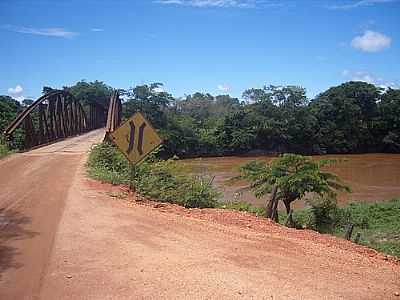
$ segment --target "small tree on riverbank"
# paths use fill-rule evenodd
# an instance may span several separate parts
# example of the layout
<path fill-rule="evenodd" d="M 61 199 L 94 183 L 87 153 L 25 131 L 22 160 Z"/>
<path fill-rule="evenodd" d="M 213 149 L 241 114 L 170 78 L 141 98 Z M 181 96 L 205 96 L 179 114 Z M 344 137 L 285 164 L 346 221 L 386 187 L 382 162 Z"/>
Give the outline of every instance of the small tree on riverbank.
<path fill-rule="evenodd" d="M 235 179 L 244 179 L 250 183 L 250 189 L 255 193 L 256 197 L 261 197 L 271 192 L 271 196 L 267 207 L 266 216 L 273 219 L 276 219 L 277 202 L 280 200 L 284 203 L 288 217 L 288 225 L 293 227 L 293 221 L 291 217 L 291 203 L 302 198 L 308 193 L 313 193 L 324 196 L 336 197 L 336 191 L 350 191 L 348 187 L 342 183 L 339 177 L 332 173 L 322 171 L 321 167 L 331 164 L 335 161 L 329 160 L 315 161 L 308 157 L 292 154 L 285 154 L 269 163 L 258 161 L 251 161 L 243 165 L 239 168 L 240 176 Z"/>

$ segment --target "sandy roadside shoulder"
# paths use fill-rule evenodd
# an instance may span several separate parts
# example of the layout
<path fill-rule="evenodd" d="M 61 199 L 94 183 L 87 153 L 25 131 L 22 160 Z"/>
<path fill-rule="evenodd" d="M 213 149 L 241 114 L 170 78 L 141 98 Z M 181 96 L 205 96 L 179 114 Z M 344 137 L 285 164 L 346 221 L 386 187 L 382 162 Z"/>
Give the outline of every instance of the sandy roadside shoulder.
<path fill-rule="evenodd" d="M 140 204 L 109 196 L 118 188 L 94 183 L 86 178 L 84 169 L 85 159 L 82 160 L 69 193 L 63 217 L 60 223 L 51 259 L 41 290 L 40 299 L 345 299 L 400 299 L 394 294 L 400 290 L 400 266 L 371 250 L 354 249 L 348 242 L 306 231 L 302 232 L 287 229 L 247 214 L 214 210 L 188 210 L 167 205 Z"/>

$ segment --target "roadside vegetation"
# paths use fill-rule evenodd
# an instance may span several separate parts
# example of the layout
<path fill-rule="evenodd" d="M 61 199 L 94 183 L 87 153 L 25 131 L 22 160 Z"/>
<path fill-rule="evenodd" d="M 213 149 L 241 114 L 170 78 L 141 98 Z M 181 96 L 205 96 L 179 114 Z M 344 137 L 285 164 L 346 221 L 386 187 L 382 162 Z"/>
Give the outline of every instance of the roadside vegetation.
<path fill-rule="evenodd" d="M 8 147 L 4 144 L 0 142 L 0 159 L 7 155 L 9 152 L 9 151 Z"/>
<path fill-rule="evenodd" d="M 184 170 L 182 166 L 172 159 L 166 160 L 159 160 L 155 156 L 151 156 L 136 167 L 133 185 L 138 193 L 153 200 L 178 204 L 190 208 L 209 208 L 216 207 L 219 194 L 212 186 L 212 178 L 188 175 Z M 109 183 L 130 185 L 131 171 L 129 165 L 123 155 L 110 143 L 105 142 L 93 147 L 88 162 L 88 173 L 92 178 Z"/>
<path fill-rule="evenodd" d="M 0 159 L 5 156 L 12 152 L 12 149 L 17 149 L 21 145 L 22 137 L 22 131 L 20 128 L 16 133 L 15 138 L 10 145 L 7 145 L 3 132 L 8 125 L 17 115 L 22 109 L 22 105 L 17 101 L 8 96 L 0 96 Z"/>
<path fill-rule="evenodd" d="M 317 231 L 324 234 L 331 234 L 343 238 L 345 237 L 347 226 L 354 223 L 354 227 L 353 242 L 358 232 L 360 235 L 359 244 L 367 246 L 387 254 L 400 257 L 400 198 L 394 199 L 388 202 L 370 203 L 351 203 L 339 208 L 333 200 L 317 198 L 308 202 L 308 207 L 294 211 L 293 216 L 294 226 L 299 229 L 309 229 Z M 223 208 L 249 212 L 261 216 L 265 215 L 265 208 L 255 207 L 244 201 L 233 201 L 221 205 Z M 287 218 L 286 212 L 280 211 L 278 215 L 278 222 L 283 225 Z"/>
<path fill-rule="evenodd" d="M 232 180 L 246 180 L 249 184 L 248 189 L 252 190 L 256 197 L 264 197 L 267 193 L 269 197 L 264 208 L 255 208 L 244 202 L 233 201 L 225 206 L 227 208 L 246 211 L 270 218 L 287 226 L 303 229 L 310 229 L 343 237 L 350 234 L 347 238 L 351 239 L 349 227 L 353 228 L 351 232 L 356 234 L 355 241 L 391 255 L 400 256 L 400 199 L 395 199 L 389 202 L 369 204 L 365 203 L 352 203 L 341 208 L 337 207 L 336 191 L 351 191 L 335 174 L 323 171 L 324 166 L 338 162 L 334 160 L 325 160 L 315 161 L 310 158 L 293 154 L 285 154 L 268 163 L 259 161 L 251 161 L 239 167 L 240 175 Z M 290 203 L 301 199 L 305 199 L 309 207 L 295 211 L 291 210 Z M 285 214 L 277 211 L 278 201 L 282 202 L 287 210 Z"/>
<path fill-rule="evenodd" d="M 321 168 L 329 164 L 335 163 L 335 160 L 327 160 L 315 161 L 308 157 L 294 154 L 284 154 L 268 163 L 255 160 L 249 162 L 239 167 L 240 175 L 231 180 L 244 180 L 249 182 L 248 189 L 252 190 L 256 197 L 262 197 L 270 193 L 270 199 L 266 207 L 267 210 L 265 216 L 273 219 L 277 221 L 278 217 L 277 209 L 279 200 L 283 203 L 288 215 L 287 226 L 295 226 L 292 218 L 291 203 L 302 198 L 307 194 L 312 194 L 322 198 L 336 199 L 336 191 L 350 191 L 348 187 L 342 183 L 339 177 L 332 173 L 322 171 Z"/>
<path fill-rule="evenodd" d="M 273 172 L 274 176 L 265 178 L 266 182 L 259 181 L 255 184 L 250 184 L 249 188 L 263 197 L 274 188 L 270 184 L 276 182 L 281 185 L 276 194 L 276 200 L 282 200 L 286 193 L 285 186 L 289 183 L 293 192 L 303 191 L 296 199 L 302 198 L 306 191 L 313 191 L 315 196 L 307 199 L 308 207 L 292 211 L 291 225 L 287 223 L 287 212 L 277 211 L 276 222 L 300 229 L 308 229 L 315 230 L 321 233 L 331 234 L 344 238 L 348 224 L 354 224 L 354 235 L 361 233 L 359 243 L 391 255 L 400 256 L 400 198 L 384 203 L 353 203 L 340 208 L 337 205 L 333 186 L 342 189 L 347 189 L 334 174 L 327 175 L 318 168 L 333 161 L 320 162 L 313 162 L 304 157 L 296 155 L 285 155 L 280 158 L 276 159 L 272 166 L 261 165 L 257 163 L 251 162 L 241 167 L 242 172 L 248 173 L 250 169 L 259 169 L 269 172 Z M 238 199 L 225 203 L 218 203 L 219 194 L 212 186 L 212 178 L 192 176 L 187 174 L 181 164 L 172 159 L 166 160 L 160 160 L 153 155 L 137 166 L 134 185 L 138 193 L 153 200 L 173 203 L 191 208 L 195 207 L 204 208 L 221 208 L 248 212 L 261 216 L 267 216 L 267 209 L 253 206 L 246 202 Z M 89 177 L 108 183 L 130 185 L 130 170 L 129 165 L 121 153 L 112 144 L 105 142 L 93 147 L 87 164 Z M 290 174 L 291 168 L 294 162 L 298 169 Z M 285 175 L 280 177 L 276 170 L 282 171 Z M 330 182 L 323 182 L 329 179 L 335 179 Z M 260 193 L 260 188 L 266 191 Z M 256 178 L 254 173 L 251 178 Z"/>

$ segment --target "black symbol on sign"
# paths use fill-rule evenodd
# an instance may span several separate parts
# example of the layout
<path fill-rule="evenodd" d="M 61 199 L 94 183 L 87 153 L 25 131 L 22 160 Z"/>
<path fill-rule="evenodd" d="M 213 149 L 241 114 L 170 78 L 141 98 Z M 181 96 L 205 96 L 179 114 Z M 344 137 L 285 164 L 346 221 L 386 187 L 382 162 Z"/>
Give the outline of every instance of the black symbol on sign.
<path fill-rule="evenodd" d="M 138 148 L 137 149 L 140 155 L 144 154 L 143 153 L 143 148 L 142 150 L 143 142 L 144 128 L 146 127 L 146 123 L 142 123 L 142 124 L 139 128 L 138 144 Z"/>
<path fill-rule="evenodd" d="M 127 135 L 127 140 L 129 143 L 127 151 L 128 156 L 132 151 L 133 151 L 135 143 L 135 133 L 136 129 L 135 125 L 133 121 L 130 121 L 129 123 L 130 127 L 130 131 L 129 140 Z M 139 128 L 138 140 L 137 149 L 138 152 L 141 156 L 143 153 L 143 148 L 142 150 L 143 144 L 144 130 L 146 126 L 146 123 L 143 122 L 141 126 Z"/>
<path fill-rule="evenodd" d="M 131 121 L 129 122 L 130 128 L 130 134 L 129 141 L 128 139 L 129 145 L 127 151 L 128 156 L 132 151 L 134 146 L 135 136 L 135 126 L 133 121 Z"/>

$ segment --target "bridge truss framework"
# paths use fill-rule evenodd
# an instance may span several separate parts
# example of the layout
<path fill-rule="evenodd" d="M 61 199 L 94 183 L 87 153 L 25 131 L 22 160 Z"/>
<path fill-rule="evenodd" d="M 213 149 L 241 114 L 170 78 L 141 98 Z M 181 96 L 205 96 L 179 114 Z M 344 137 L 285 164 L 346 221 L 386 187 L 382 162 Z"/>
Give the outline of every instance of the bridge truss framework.
<path fill-rule="evenodd" d="M 110 132 L 117 128 L 121 121 L 122 106 L 118 91 L 113 91 L 109 104 L 107 117 L 106 114 L 106 108 L 95 101 L 93 101 L 84 107 L 81 102 L 77 99 L 67 90 L 54 90 L 39 98 L 23 111 L 6 129 L 4 133 L 7 139 L 11 139 L 16 130 L 21 127 L 24 129 L 24 148 L 29 149 L 41 145 L 72 136 L 78 135 L 91 130 L 102 127 L 107 124 L 106 131 Z"/>

